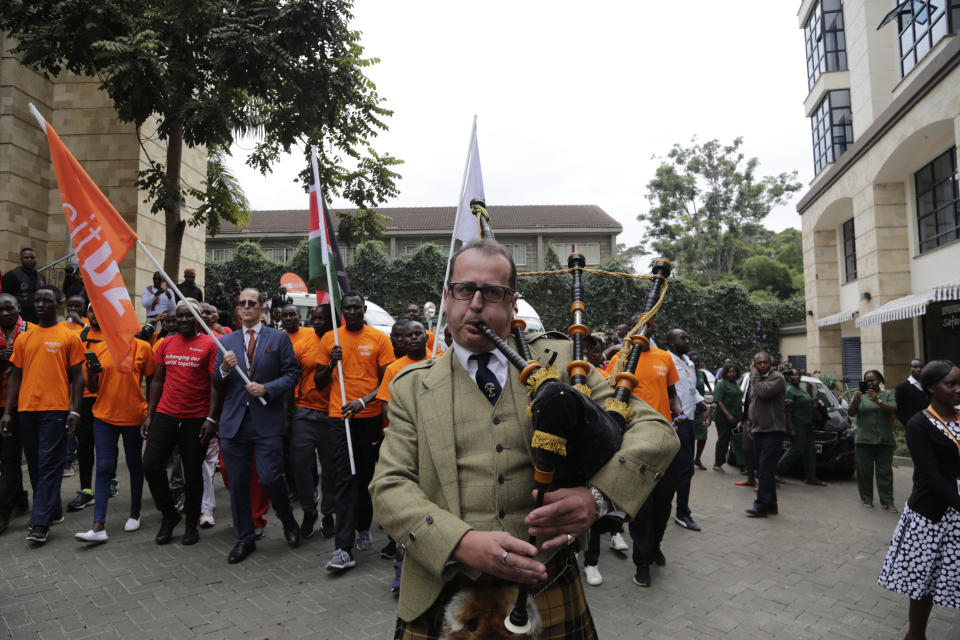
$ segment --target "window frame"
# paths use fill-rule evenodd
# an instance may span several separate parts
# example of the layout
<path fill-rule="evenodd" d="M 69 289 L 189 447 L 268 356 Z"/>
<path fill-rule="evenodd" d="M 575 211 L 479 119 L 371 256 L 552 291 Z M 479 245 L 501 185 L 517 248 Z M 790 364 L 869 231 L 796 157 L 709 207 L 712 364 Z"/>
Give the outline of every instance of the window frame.
<path fill-rule="evenodd" d="M 835 162 L 854 142 L 852 106 L 849 88 L 827 91 L 811 117 L 811 137 L 815 174 L 816 176 L 829 164 Z M 840 99 L 842 94 L 846 94 L 845 105 L 835 106 L 835 102 L 844 102 Z"/>
<path fill-rule="evenodd" d="M 601 251 L 601 242 L 582 242 L 580 243 L 573 243 L 573 251 L 578 251 L 584 255 L 586 265 L 590 266 L 594 266 L 602 264 Z M 596 247 L 596 261 L 592 261 L 589 253 L 587 247 Z"/>
<path fill-rule="evenodd" d="M 955 34 L 960 26 L 960 0 L 942 0 L 943 6 L 937 7 L 937 11 L 926 17 L 926 22 L 922 23 L 915 20 L 912 12 L 905 14 L 901 13 L 897 17 L 898 37 L 899 66 L 901 77 L 906 77 L 935 46 L 941 40 L 948 35 Z M 945 27 L 938 34 L 934 33 L 941 20 Z M 895 3 L 897 8 L 905 2 L 899 1 Z M 904 42 L 908 43 L 906 51 L 904 49 Z M 934 3 L 938 0 L 927 0 Z M 922 47 L 922 53 L 918 52 Z"/>
<path fill-rule="evenodd" d="M 847 55 L 845 45 L 845 25 L 842 1 L 838 0 L 838 9 L 823 10 L 824 0 L 818 0 L 812 9 L 804 26 L 805 57 L 807 66 L 808 90 L 812 90 L 816 82 L 823 73 L 848 69 Z M 826 29 L 828 18 L 835 15 L 835 23 L 839 28 Z M 833 36 L 834 48 L 828 49 L 828 43 Z"/>
<path fill-rule="evenodd" d="M 844 284 L 857 280 L 857 269 L 855 231 L 855 225 L 854 218 L 850 218 L 841 225 L 841 234 L 843 247 L 844 267 Z"/>
<path fill-rule="evenodd" d="M 957 148 L 953 146 L 937 156 L 914 173 L 914 182 L 917 229 L 917 244 L 919 255 L 960 239 L 960 171 L 958 173 Z M 952 183 L 952 196 L 941 200 L 940 188 L 948 183 Z M 938 165 L 946 157 L 949 161 L 950 172 L 937 175 Z M 932 218 L 934 234 L 926 236 L 924 232 L 924 223 Z M 953 222 L 941 225 L 940 219 L 942 214 L 951 215 L 951 208 Z M 928 188 L 922 189 L 922 180 L 928 184 Z M 929 204 L 923 202 L 929 193 Z M 926 172 L 928 176 L 921 176 Z"/>

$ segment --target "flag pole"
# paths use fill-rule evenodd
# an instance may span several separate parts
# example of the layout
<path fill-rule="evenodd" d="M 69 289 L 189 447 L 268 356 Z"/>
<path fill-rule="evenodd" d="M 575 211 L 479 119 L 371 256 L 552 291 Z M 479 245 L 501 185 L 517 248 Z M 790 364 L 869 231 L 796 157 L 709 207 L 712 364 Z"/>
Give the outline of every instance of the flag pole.
<path fill-rule="evenodd" d="M 179 299 L 185 300 L 186 298 L 165 271 L 157 260 L 142 241 L 138 237 L 137 242 L 138 246 L 142 249 L 164 279 L 174 292 Z M 222 353 L 226 354 L 227 350 L 214 333 L 206 324 L 194 308 L 188 303 L 186 306 L 196 320 L 203 329 L 205 333 L 213 339 Z M 245 384 L 249 384 L 250 380 L 238 364 L 234 367 Z M 263 397 L 258 398 L 264 407 L 267 403 Z"/>
<path fill-rule="evenodd" d="M 448 259 L 445 273 L 443 281 L 441 285 L 441 303 L 437 320 L 437 326 L 438 332 L 440 331 L 445 305 L 443 301 L 443 290 L 450 276 L 451 262 L 454 251 L 455 236 L 459 221 L 460 207 L 464 196 L 471 158 L 471 152 L 476 138 L 477 130 L 477 116 L 475 115 L 473 120 L 473 124 L 468 149 L 467 157 L 464 168 L 459 196 L 456 202 L 455 217 L 453 227 L 453 233 L 448 253 Z M 437 355 L 439 340 L 435 340 L 435 342 L 431 358 L 435 359 Z M 447 345 L 448 350 L 453 345 Z"/>
<path fill-rule="evenodd" d="M 326 216 L 324 212 L 324 202 L 320 188 L 316 146 L 311 144 L 311 164 L 319 214 L 323 219 L 323 232 L 321 236 L 322 257 L 326 272 L 328 290 L 332 288 L 332 277 L 330 261 L 328 255 Z M 350 422 L 348 417 L 344 416 L 344 422 L 351 475 L 356 475 L 355 461 L 352 444 Z M 335 306 L 332 295 L 327 295 L 330 299 L 330 310 L 335 346 L 340 347 Z M 345 407 L 347 403 L 345 392 L 344 380 L 342 366 L 342 360 L 337 360 L 337 368 L 341 398 L 341 407 Z"/>

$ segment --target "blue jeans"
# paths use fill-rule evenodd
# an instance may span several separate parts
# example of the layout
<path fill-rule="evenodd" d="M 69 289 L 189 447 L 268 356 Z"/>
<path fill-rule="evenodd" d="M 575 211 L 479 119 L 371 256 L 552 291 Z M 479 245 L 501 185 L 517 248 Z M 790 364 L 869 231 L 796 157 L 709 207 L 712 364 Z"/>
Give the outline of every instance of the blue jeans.
<path fill-rule="evenodd" d="M 139 429 L 135 426 L 118 426 L 93 418 L 93 432 L 96 451 L 96 474 L 94 514 L 94 523 L 104 524 L 110 492 L 110 482 L 116 474 L 116 468 L 118 448 L 118 439 L 122 436 L 126 462 L 130 477 L 130 492 L 131 500 L 130 513 L 136 515 L 140 514 L 144 478 L 141 453 L 142 439 Z"/>
<path fill-rule="evenodd" d="M 33 506 L 29 526 L 40 526 L 49 527 L 53 519 L 57 519 L 62 515 L 61 490 L 63 468 L 66 452 L 67 436 L 66 427 L 67 411 L 19 411 L 19 418 L 22 442 L 34 495 Z"/>

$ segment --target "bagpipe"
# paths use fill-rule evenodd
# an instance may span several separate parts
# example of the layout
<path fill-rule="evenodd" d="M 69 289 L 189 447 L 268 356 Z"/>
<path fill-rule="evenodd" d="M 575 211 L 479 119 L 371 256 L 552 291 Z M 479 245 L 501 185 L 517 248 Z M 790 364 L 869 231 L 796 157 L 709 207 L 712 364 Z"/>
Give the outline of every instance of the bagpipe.
<path fill-rule="evenodd" d="M 520 381 L 526 386 L 530 400 L 529 411 L 534 429 L 531 444 L 534 460 L 534 476 L 537 492 L 537 507 L 543 506 L 544 494 L 554 488 L 583 486 L 620 450 L 625 425 L 633 418 L 628 400 L 638 382 L 635 372 L 642 353 L 649 350 L 649 323 L 662 304 L 672 266 L 668 260 L 656 260 L 652 267 L 652 285 L 645 301 L 641 318 L 628 335 L 609 382 L 616 388 L 601 408 L 593 399 L 586 380 L 592 366 L 584 359 L 584 339 L 590 332 L 584 321 L 585 308 L 582 276 L 586 267 L 585 255 L 575 251 L 568 258 L 568 271 L 573 278 L 571 310 L 574 319 L 567 332 L 572 341 L 573 359 L 565 367 L 571 383 L 563 382 L 555 364 L 556 352 L 546 364 L 533 359 L 524 331 L 525 323 L 517 318 L 512 321 L 510 330 L 518 349 L 513 348 L 484 323 L 477 323 L 477 327 L 520 373 Z M 527 585 L 518 585 L 515 604 L 503 624 L 508 633 L 502 637 L 537 637 L 539 618 Z M 481 237 L 494 239 L 483 200 L 473 199 L 470 209 L 477 218 Z M 529 542 L 535 545 L 536 537 L 530 536 Z"/>

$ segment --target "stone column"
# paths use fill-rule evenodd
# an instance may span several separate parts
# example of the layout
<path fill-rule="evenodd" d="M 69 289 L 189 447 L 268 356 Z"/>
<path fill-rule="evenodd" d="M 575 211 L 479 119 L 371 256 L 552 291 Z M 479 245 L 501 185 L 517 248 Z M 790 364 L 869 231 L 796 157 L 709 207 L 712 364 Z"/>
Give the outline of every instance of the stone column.
<path fill-rule="evenodd" d="M 818 217 L 811 211 L 802 217 L 803 229 L 804 273 L 806 309 L 814 313 L 805 317 L 807 328 L 807 366 L 810 371 L 820 371 L 840 378 L 842 369 L 840 355 L 840 324 L 817 328 L 816 320 L 840 311 L 839 284 L 837 257 L 837 234 L 835 229 L 815 230 L 811 228 Z"/>

